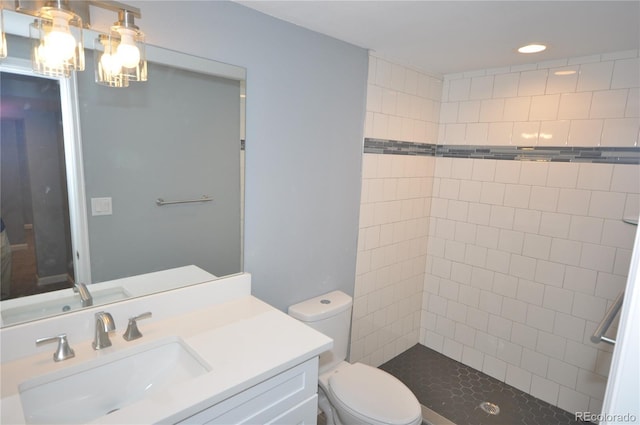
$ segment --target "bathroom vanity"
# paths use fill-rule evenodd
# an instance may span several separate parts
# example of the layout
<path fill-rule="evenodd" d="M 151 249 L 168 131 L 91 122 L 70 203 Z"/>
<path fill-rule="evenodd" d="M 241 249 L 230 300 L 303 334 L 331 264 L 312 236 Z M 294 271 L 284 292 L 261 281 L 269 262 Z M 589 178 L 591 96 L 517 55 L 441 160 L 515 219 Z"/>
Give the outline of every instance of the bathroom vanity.
<path fill-rule="evenodd" d="M 58 316 L 2 329 L 2 397 L 0 407 L 0 423 L 100 423 L 104 424 L 165 423 L 223 424 L 316 423 L 318 355 L 332 347 L 332 340 L 251 295 L 251 276 L 245 273 L 218 280 Z M 117 331 L 109 333 L 112 346 L 96 351 L 91 346 L 95 323 L 95 313 L 108 311 L 115 319 Z M 35 347 L 35 339 L 65 333 L 76 357 L 55 363 L 52 356 L 56 344 Z M 131 342 L 122 338 L 129 318 L 150 310 L 153 316 L 138 323 L 142 337 Z"/>

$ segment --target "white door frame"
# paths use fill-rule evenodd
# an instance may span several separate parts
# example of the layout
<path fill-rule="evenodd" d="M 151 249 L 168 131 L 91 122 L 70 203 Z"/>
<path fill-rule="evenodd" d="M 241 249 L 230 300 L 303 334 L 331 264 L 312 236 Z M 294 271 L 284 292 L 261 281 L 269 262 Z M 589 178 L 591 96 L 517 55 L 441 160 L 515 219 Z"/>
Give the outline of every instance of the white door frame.
<path fill-rule="evenodd" d="M 39 75 L 33 72 L 30 61 L 24 59 L 7 57 L 0 62 L 0 70 L 4 72 L 26 75 L 58 81 L 60 86 L 61 110 L 63 128 L 64 150 L 70 222 L 70 228 L 75 281 L 87 284 L 92 283 L 91 278 L 87 207 L 84 179 L 83 159 L 80 126 L 77 90 L 77 83 L 75 73 L 69 78 L 62 78 Z"/>

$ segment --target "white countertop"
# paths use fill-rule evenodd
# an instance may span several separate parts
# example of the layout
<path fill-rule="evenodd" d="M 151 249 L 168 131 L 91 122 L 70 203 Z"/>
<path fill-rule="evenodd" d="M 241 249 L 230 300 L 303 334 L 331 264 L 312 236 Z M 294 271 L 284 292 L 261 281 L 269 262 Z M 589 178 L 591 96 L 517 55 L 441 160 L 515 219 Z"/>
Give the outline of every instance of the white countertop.
<path fill-rule="evenodd" d="M 17 386 L 26 380 L 114 353 L 171 337 L 180 337 L 210 368 L 209 372 L 151 396 L 92 422 L 106 424 L 174 422 L 192 415 L 250 387 L 272 376 L 314 357 L 331 348 L 333 343 L 331 339 L 252 296 L 244 296 L 231 301 L 161 320 L 151 322 L 141 321 L 139 325 L 144 337 L 127 343 L 121 336 L 124 329 L 119 322 L 117 333 L 111 334 L 112 346 L 99 351 L 91 349 L 91 340 L 69 341 L 76 353 L 75 358 L 56 363 L 52 360 L 53 344 L 50 350 L 2 364 L 1 381 L 2 400 L 0 407 L 0 422 L 4 424 L 25 423 Z"/>

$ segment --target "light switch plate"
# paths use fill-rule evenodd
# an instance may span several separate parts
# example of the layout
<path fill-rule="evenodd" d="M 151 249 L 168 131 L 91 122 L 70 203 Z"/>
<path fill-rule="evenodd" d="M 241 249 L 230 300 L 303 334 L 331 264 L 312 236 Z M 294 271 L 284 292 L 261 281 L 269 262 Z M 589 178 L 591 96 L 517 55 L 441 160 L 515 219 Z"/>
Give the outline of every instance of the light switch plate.
<path fill-rule="evenodd" d="M 91 198 L 91 202 L 92 216 L 111 215 L 113 214 L 112 205 L 112 197 L 103 197 L 101 198 Z"/>

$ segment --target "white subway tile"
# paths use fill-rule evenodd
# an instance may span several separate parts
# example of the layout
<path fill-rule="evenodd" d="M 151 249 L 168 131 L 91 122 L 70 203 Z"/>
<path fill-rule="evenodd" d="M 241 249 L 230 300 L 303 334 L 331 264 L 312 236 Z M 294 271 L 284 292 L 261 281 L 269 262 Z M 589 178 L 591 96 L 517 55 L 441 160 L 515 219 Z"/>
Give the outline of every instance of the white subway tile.
<path fill-rule="evenodd" d="M 522 369 L 511 364 L 507 364 L 507 369 L 505 382 L 510 385 L 523 391 L 529 393 L 530 391 L 532 374 Z"/>
<path fill-rule="evenodd" d="M 614 88 L 640 87 L 640 59 L 636 57 L 634 58 L 616 60 L 614 66 L 611 87 Z"/>
<path fill-rule="evenodd" d="M 522 347 L 516 344 L 504 340 L 498 339 L 497 350 L 497 357 L 502 360 L 503 360 L 512 365 L 519 366 L 521 362 L 522 351 Z"/>
<path fill-rule="evenodd" d="M 529 202 L 529 208 L 542 211 L 556 211 L 557 207 L 560 190 L 558 188 L 537 186 L 533 186 L 531 190 L 531 196 Z"/>
<path fill-rule="evenodd" d="M 595 292 L 596 297 L 604 298 L 610 300 L 614 300 L 618 295 L 626 287 L 626 276 L 623 276 L 599 272 L 598 275 Z"/>
<path fill-rule="evenodd" d="M 560 386 L 554 382 L 536 375 L 533 375 L 531 381 L 531 395 L 540 399 L 552 405 L 556 406 L 558 402 L 558 394 L 560 391 Z"/>
<path fill-rule="evenodd" d="M 621 248 L 630 249 L 633 245 L 634 238 L 635 234 L 629 231 L 629 225 L 621 220 L 605 220 L 603 230 L 601 241 L 603 245 Z"/>
<path fill-rule="evenodd" d="M 490 221 L 491 215 L 491 206 L 486 204 L 474 203 L 469 204 L 469 222 L 472 223 L 482 225 L 488 225 Z"/>
<path fill-rule="evenodd" d="M 547 377 L 547 372 L 549 360 L 547 356 L 541 354 L 527 348 L 523 348 L 522 357 L 521 367 L 530 372 L 536 375 L 543 377 Z"/>
<path fill-rule="evenodd" d="M 577 86 L 577 91 L 587 91 L 606 90 L 610 88 L 610 86 L 613 70 L 614 61 L 609 61 L 605 62 L 597 62 L 586 64 L 582 64 L 580 68 L 580 73 Z"/>
<path fill-rule="evenodd" d="M 562 146 L 567 144 L 569 135 L 570 125 L 570 120 L 560 120 L 558 121 L 542 121 L 540 125 L 540 129 L 538 141 L 538 146 Z"/>
<path fill-rule="evenodd" d="M 583 246 L 580 265 L 585 268 L 609 273 L 613 272 L 616 258 L 616 249 L 613 247 L 609 247 L 600 245 L 585 243 Z"/>
<path fill-rule="evenodd" d="M 461 362 L 466 365 L 471 367 L 477 370 L 481 370 L 483 365 L 484 359 L 484 355 L 479 351 L 469 347 L 465 346 L 463 350 Z"/>
<path fill-rule="evenodd" d="M 558 397 L 558 407 L 570 412 L 587 412 L 589 408 L 589 396 L 586 395 L 569 388 L 560 385 L 560 389 Z"/>
<path fill-rule="evenodd" d="M 442 353 L 451 358 L 457 361 L 461 361 L 463 345 L 449 338 L 445 338 L 443 346 Z"/>
<path fill-rule="evenodd" d="M 556 317 L 553 332 L 555 334 L 577 342 L 581 342 L 584 335 L 586 320 L 566 314 L 560 313 L 556 313 Z"/>
<path fill-rule="evenodd" d="M 396 91 L 389 89 L 382 89 L 381 112 L 385 114 L 395 115 L 397 112 L 397 106 L 398 102 L 397 99 L 398 95 Z"/>
<path fill-rule="evenodd" d="M 529 120 L 533 121 L 556 120 L 558 117 L 558 112 L 560 100 L 560 94 L 549 94 L 551 95 L 532 96 Z"/>
<path fill-rule="evenodd" d="M 518 231 L 514 231 L 506 229 L 501 229 L 498 241 L 498 247 L 500 250 L 512 253 L 521 254 L 523 246 L 524 240 L 524 233 Z"/>
<path fill-rule="evenodd" d="M 508 273 L 510 265 L 510 254 L 506 252 L 493 249 L 489 249 L 487 252 L 486 267 L 490 270 L 499 272 L 504 273 Z"/>
<path fill-rule="evenodd" d="M 634 117 L 636 118 L 640 116 L 640 89 L 636 88 L 630 88 L 627 101 L 627 106 L 625 112 L 625 117 Z"/>
<path fill-rule="evenodd" d="M 624 193 L 616 192 L 592 191 L 588 215 L 594 217 L 599 217 L 613 219 L 621 219 L 623 215 L 626 200 L 626 196 Z"/>
<path fill-rule="evenodd" d="M 572 120 L 570 128 L 568 145 L 573 146 L 599 146 L 601 142 L 602 131 L 604 123 L 604 120 Z"/>
<path fill-rule="evenodd" d="M 474 101 L 464 101 L 459 103 L 457 120 L 462 123 L 477 122 L 479 121 L 480 111 L 481 102 L 476 100 Z"/>
<path fill-rule="evenodd" d="M 473 168 L 472 177 L 474 181 L 493 181 L 495 176 L 496 170 L 496 161 L 490 160 L 477 160 L 477 159 L 473 161 Z"/>
<path fill-rule="evenodd" d="M 530 185 L 545 186 L 547 181 L 547 178 L 549 163 L 545 162 L 530 161 L 522 162 L 521 168 L 520 179 L 520 184 Z"/>
<path fill-rule="evenodd" d="M 486 332 L 488 326 L 489 314 L 485 312 L 472 307 L 468 308 L 466 323 L 471 327 L 477 330 L 477 331 Z"/>
<path fill-rule="evenodd" d="M 493 76 L 480 76 L 472 78 L 471 83 L 469 94 L 469 99 L 488 99 L 492 97 L 494 78 Z"/>
<path fill-rule="evenodd" d="M 507 122 L 490 122 L 488 127 L 487 144 L 495 146 L 499 146 L 510 145 L 512 141 L 513 123 Z"/>
<path fill-rule="evenodd" d="M 497 294 L 512 298 L 515 298 L 517 292 L 517 288 L 518 280 L 517 278 L 508 274 L 495 273 L 492 285 L 493 292 L 497 293 Z"/>
<path fill-rule="evenodd" d="M 524 324 L 526 321 L 526 311 L 527 305 L 525 302 L 505 297 L 502 304 L 502 317 L 503 317 L 514 322 L 519 322 Z M 512 340 L 513 338 L 513 329 L 512 331 Z"/>
<path fill-rule="evenodd" d="M 572 309 L 572 315 L 577 317 L 597 323 L 601 321 L 604 316 L 607 302 L 606 300 L 589 295 L 580 293 L 574 293 L 574 301 Z"/>
<path fill-rule="evenodd" d="M 569 58 L 568 63 L 568 65 L 575 65 L 579 64 L 592 63 L 601 62 L 602 58 L 602 56 L 598 54 L 594 54 L 594 55 L 583 56 L 579 57 L 575 57 Z"/>
<path fill-rule="evenodd" d="M 582 244 L 578 242 L 564 239 L 554 238 L 552 242 L 550 254 L 550 261 L 562 264 L 577 266 L 580 263 Z"/>
<path fill-rule="evenodd" d="M 418 95 L 418 72 L 410 69 L 405 69 L 405 73 L 404 90 L 407 93 L 414 95 Z"/>
<path fill-rule="evenodd" d="M 573 292 L 568 290 L 551 286 L 545 286 L 543 304 L 545 308 L 564 313 L 570 313 L 572 309 L 573 299 Z M 560 318 L 556 322 L 557 326 L 559 321 L 563 319 L 558 316 L 556 317 Z M 580 336 L 580 342 L 582 339 L 582 333 Z"/>
<path fill-rule="evenodd" d="M 549 164 L 547 180 L 547 185 L 552 187 L 575 188 L 577 183 L 579 168 L 576 164 L 570 163 L 556 163 L 553 162 Z"/>
<path fill-rule="evenodd" d="M 489 123 L 468 123 L 466 130 L 466 144 L 476 145 L 480 145 L 487 144 L 488 142 Z"/>
<path fill-rule="evenodd" d="M 551 69 L 547 80 L 546 93 L 549 94 L 573 92 L 575 91 L 577 83 L 579 67 L 575 66 L 565 66 Z"/>
<path fill-rule="evenodd" d="M 388 134 L 389 116 L 385 114 L 378 113 L 374 113 L 373 118 L 373 138 L 388 139 Z"/>
<path fill-rule="evenodd" d="M 613 165 L 609 164 L 599 164 L 586 163 L 580 164 L 580 168 L 577 185 L 578 189 L 602 190 L 607 191 L 610 189 L 613 171 Z"/>
<path fill-rule="evenodd" d="M 628 90 L 626 89 L 619 89 L 617 90 L 607 90 L 594 92 L 593 95 L 590 113 L 590 118 L 616 118 L 624 116 L 626 106 Z"/>
<path fill-rule="evenodd" d="M 515 210 L 515 214 L 513 226 L 513 230 L 520 231 L 520 232 L 537 233 L 539 232 L 540 226 L 541 212 L 527 209 L 523 208 L 518 208 Z M 529 191 L 522 190 L 529 197 Z M 506 203 L 505 200 L 505 205 L 512 206 Z"/>
<path fill-rule="evenodd" d="M 513 125 L 512 135 L 511 140 L 511 144 L 517 146 L 536 146 L 538 142 L 540 122 L 536 121 L 530 121 L 528 122 L 515 122 Z"/>
<path fill-rule="evenodd" d="M 500 121 L 503 119 L 503 115 L 505 104 L 505 99 L 495 98 L 497 99 L 486 99 L 481 101 L 479 120 L 481 122 L 491 122 L 491 123 Z"/>
<path fill-rule="evenodd" d="M 536 261 L 535 281 L 549 285 L 560 287 L 562 286 L 565 270 L 565 266 L 561 264 L 540 260 Z"/>
<path fill-rule="evenodd" d="M 462 101 L 469 100 L 469 94 L 471 82 L 471 78 L 460 78 L 462 79 L 451 80 L 449 83 L 449 101 Z"/>
<path fill-rule="evenodd" d="M 527 309 L 527 313 L 526 324 L 534 328 L 542 331 L 551 332 L 553 331 L 554 324 L 555 318 L 555 313 L 551 310 L 540 307 L 530 304 L 528 304 Z"/>
<path fill-rule="evenodd" d="M 490 356 L 485 355 L 483 364 L 482 371 L 483 372 L 492 377 L 501 381 L 504 381 L 506 377 L 506 372 L 507 364 L 503 361 Z"/>
<path fill-rule="evenodd" d="M 495 168 L 495 181 L 501 183 L 510 183 L 515 184 L 519 181 L 521 165 L 521 161 L 497 161 Z"/>
<path fill-rule="evenodd" d="M 574 366 L 557 359 L 550 358 L 548 367 L 547 378 L 557 383 L 570 388 L 575 388 L 578 374 L 578 368 Z"/>
<path fill-rule="evenodd" d="M 491 206 L 490 225 L 496 227 L 503 229 L 511 229 L 513 225 L 515 213 L 515 209 L 511 207 L 500 206 L 498 205 Z"/>
<path fill-rule="evenodd" d="M 518 90 L 520 75 L 519 73 L 503 73 L 505 74 L 495 75 L 494 79 L 493 94 L 493 98 L 499 98 L 516 97 L 518 94 Z"/>
<path fill-rule="evenodd" d="M 447 310 L 446 317 L 451 320 L 455 322 L 460 322 L 464 323 L 466 320 L 467 312 L 468 308 L 461 304 L 451 300 L 449 300 L 447 304 Z"/>
<path fill-rule="evenodd" d="M 493 356 L 496 355 L 498 338 L 505 340 L 509 340 L 511 334 L 513 322 L 499 316 L 491 314 L 489 315 L 488 328 L 488 334 L 481 332 L 477 332 L 476 343 L 476 347 L 482 351 Z"/>
<path fill-rule="evenodd" d="M 562 337 L 549 333 L 543 331 L 539 331 L 537 340 L 536 351 L 542 354 L 558 359 L 563 359 L 564 353 L 566 343 L 566 339 Z"/>
<path fill-rule="evenodd" d="M 476 331 L 472 328 L 462 323 L 456 323 L 455 328 L 455 335 L 454 337 L 456 341 L 462 344 L 469 346 L 473 346 L 475 339 L 475 333 Z"/>
<path fill-rule="evenodd" d="M 601 399 L 604 398 L 605 388 L 606 390 L 607 379 L 605 376 L 599 375 L 583 369 L 580 369 L 578 373 L 577 382 L 577 388 L 580 388 L 581 392 L 583 392 L 593 397 Z"/>
<path fill-rule="evenodd" d="M 536 260 L 531 258 L 518 255 L 512 254 L 509 273 L 516 277 L 533 280 L 536 275 Z"/>
<path fill-rule="evenodd" d="M 401 91 L 404 89 L 406 68 L 398 64 L 392 63 L 391 74 L 391 88 L 396 91 Z"/>
<path fill-rule="evenodd" d="M 559 197 L 558 206 L 557 210 L 559 212 L 578 215 L 587 215 L 589 207 L 591 195 L 591 191 L 585 190 L 561 189 Z M 583 179 L 583 184 L 586 183 Z"/>
<path fill-rule="evenodd" d="M 640 126 L 640 120 L 637 118 L 624 118 L 620 119 L 605 119 L 602 135 L 601 145 L 604 146 L 629 147 L 633 147 L 638 145 Z"/>
<path fill-rule="evenodd" d="M 531 97 L 526 96 L 524 97 L 513 97 L 505 99 L 503 117 L 503 121 L 525 121 L 529 120 L 529 113 L 531 106 Z"/>
<path fill-rule="evenodd" d="M 563 93 L 560 98 L 558 113 L 558 119 L 562 120 L 581 119 L 585 119 L 589 118 L 589 115 L 592 97 L 592 92 L 584 92 L 580 93 Z"/>
<path fill-rule="evenodd" d="M 545 93 L 548 70 L 540 70 L 521 72 L 518 90 L 518 96 L 528 96 L 541 95 Z"/>
<path fill-rule="evenodd" d="M 511 336 L 511 341 L 516 344 L 521 346 L 525 349 L 527 348 L 532 350 L 536 349 L 539 331 L 529 326 L 517 322 L 513 322 Z"/>
<path fill-rule="evenodd" d="M 541 259 L 547 260 L 549 257 L 551 247 L 551 243 L 552 239 L 550 237 L 538 235 L 530 234 L 526 234 L 524 239 L 524 243 L 522 253 L 525 256 Z"/>
<path fill-rule="evenodd" d="M 480 202 L 483 203 L 495 205 L 502 205 L 504 200 L 505 185 L 501 183 L 483 182 L 482 184 L 480 196 Z"/>
<path fill-rule="evenodd" d="M 640 193 L 640 167 L 636 166 L 615 165 L 613 169 L 613 173 L 611 181 L 611 190 L 617 192 L 623 192 Z"/>
<path fill-rule="evenodd" d="M 543 212 L 541 216 L 539 234 L 559 238 L 564 238 L 568 236 L 570 227 L 571 215 L 549 212 Z"/>

